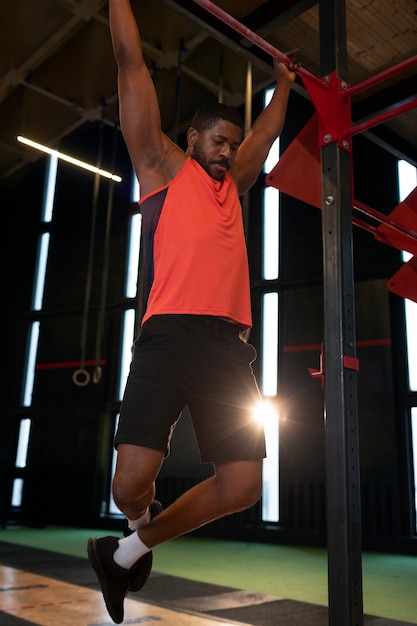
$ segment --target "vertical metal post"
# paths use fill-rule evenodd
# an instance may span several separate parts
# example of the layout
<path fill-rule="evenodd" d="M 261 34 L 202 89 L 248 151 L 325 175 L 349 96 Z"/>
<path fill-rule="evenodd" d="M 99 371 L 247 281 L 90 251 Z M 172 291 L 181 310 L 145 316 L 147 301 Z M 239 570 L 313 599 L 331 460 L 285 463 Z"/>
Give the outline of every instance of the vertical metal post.
<path fill-rule="evenodd" d="M 357 372 L 349 367 L 356 358 L 356 346 L 352 230 L 351 154 L 339 146 L 335 138 L 327 138 L 330 142 L 322 148 L 322 213 L 324 297 L 325 413 L 327 509 L 328 582 L 329 586 L 329 626 L 363 626 L 360 493 L 359 470 L 357 391 Z M 345 0 L 319 0 L 320 22 L 321 66 L 322 77 L 334 72 L 340 78 L 346 81 L 347 67 Z"/>

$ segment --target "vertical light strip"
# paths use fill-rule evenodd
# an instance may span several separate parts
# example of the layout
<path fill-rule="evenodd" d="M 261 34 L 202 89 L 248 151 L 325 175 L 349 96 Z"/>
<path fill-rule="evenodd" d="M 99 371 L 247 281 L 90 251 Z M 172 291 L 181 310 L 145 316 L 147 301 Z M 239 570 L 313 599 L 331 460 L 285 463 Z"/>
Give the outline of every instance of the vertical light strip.
<path fill-rule="evenodd" d="M 20 422 L 19 431 L 18 442 L 15 465 L 16 468 L 25 468 L 27 461 L 28 447 L 30 435 L 31 423 L 31 418 L 23 418 Z"/>
<path fill-rule="evenodd" d="M 263 295 L 262 308 L 262 341 L 261 366 L 261 392 L 264 397 L 273 397 L 277 396 L 278 356 L 278 292 L 271 292 Z M 277 413 L 266 409 L 264 423 L 267 446 L 267 456 L 263 464 L 263 484 L 262 517 L 263 521 L 277 522 L 279 518 L 279 422 Z"/>
<path fill-rule="evenodd" d="M 57 171 L 58 162 L 58 158 L 55 153 L 49 157 L 48 164 L 47 174 L 44 197 L 42 217 L 42 221 L 46 223 L 51 222 L 53 214 L 54 201 L 55 195 Z"/>
<path fill-rule="evenodd" d="M 410 391 L 417 391 L 417 304 L 409 299 L 404 299 L 406 332 L 407 357 L 408 369 L 408 384 Z M 398 160 L 398 197 L 400 202 L 406 198 L 417 185 L 417 168 L 408 162 L 403 160 Z M 411 407 L 411 414 L 412 456 L 414 475 L 414 492 L 413 496 L 417 533 L 417 407 Z M 413 256 L 409 253 L 404 251 L 402 253 L 403 262 L 406 262 Z"/>
<path fill-rule="evenodd" d="M 120 367 L 119 390 L 119 395 L 118 400 L 121 401 L 123 396 L 124 390 L 126 383 L 132 358 L 132 351 L 134 339 L 135 325 L 135 309 L 127 309 L 124 313 L 122 332 L 122 345 Z"/>
<path fill-rule="evenodd" d="M 112 490 L 112 480 L 110 484 L 109 503 L 108 510 L 109 514 L 114 515 L 121 514 L 120 510 L 117 506 L 114 500 Z M 113 479 L 116 470 L 117 454 L 114 449 L 112 457 L 112 462 L 111 475 Z M 115 422 L 114 433 L 115 437 L 117 431 L 119 419 L 119 414 L 117 414 Z"/>
<path fill-rule="evenodd" d="M 268 173 L 274 168 L 277 163 L 279 158 L 280 141 L 278 137 L 273 144 L 270 150 L 267 158 L 264 165 L 264 173 Z"/>
<path fill-rule="evenodd" d="M 137 294 L 139 260 L 140 250 L 141 232 L 142 218 L 141 214 L 137 213 L 131 216 L 130 224 L 128 246 L 128 252 L 126 276 L 125 296 L 128 298 L 135 298 Z"/>
<path fill-rule="evenodd" d="M 31 325 L 29 333 L 29 344 L 26 362 L 26 369 L 24 379 L 23 406 L 30 407 L 32 403 L 32 397 L 34 382 L 35 371 L 37 351 L 38 347 L 40 322 L 36 321 Z"/>
<path fill-rule="evenodd" d="M 278 278 L 279 273 L 279 190 L 273 187 L 266 187 L 264 191 L 263 208 L 263 259 L 262 278 L 265 280 L 274 280 Z M 269 173 L 275 166 L 279 160 L 279 153 L 280 147 L 279 138 L 277 138 L 270 150 L 264 165 L 264 172 Z M 269 89 L 265 91 L 264 105 L 267 106 L 273 94 L 274 89 Z"/>
<path fill-rule="evenodd" d="M 11 505 L 13 507 L 20 507 L 22 503 L 23 489 L 24 482 L 23 478 L 16 478 L 13 482 Z"/>
<path fill-rule="evenodd" d="M 417 168 L 405 160 L 398 160 L 398 193 L 399 201 L 402 202 L 411 192 L 417 186 Z M 405 263 L 410 259 L 412 255 L 404 250 L 402 253 L 402 259 Z"/>
<path fill-rule="evenodd" d="M 272 187 L 267 187 L 264 191 L 263 224 L 263 280 L 274 280 L 278 278 L 279 274 L 279 191 Z"/>
<path fill-rule="evenodd" d="M 406 324 L 406 338 L 407 346 L 409 387 L 410 391 L 417 391 L 417 303 L 408 299 L 404 300 Z"/>
<path fill-rule="evenodd" d="M 264 165 L 264 172 L 269 173 L 277 163 L 279 159 L 279 138 L 277 138 L 273 144 L 270 150 Z M 265 91 L 264 100 L 264 107 L 268 106 L 274 92 L 274 88 L 270 88 Z"/>
<path fill-rule="evenodd" d="M 275 397 L 277 393 L 278 361 L 278 292 L 272 292 L 263 294 L 262 307 L 262 317 L 261 390 L 264 397 Z M 262 519 L 266 522 L 277 522 L 279 518 L 279 418 L 275 411 L 267 409 L 265 415 L 264 422 L 267 450 L 267 456 L 263 463 L 263 482 Z M 279 276 L 279 242 L 280 202 L 279 191 L 272 187 L 265 187 L 263 197 L 263 223 L 262 262 L 262 280 L 276 280 Z M 272 146 L 264 165 L 264 172 L 269 173 L 275 166 L 279 159 L 279 153 L 280 147 L 278 138 Z M 271 88 L 265 91 L 264 106 L 268 105 L 275 89 Z"/>
<path fill-rule="evenodd" d="M 412 444 L 413 457 L 414 477 L 414 503 L 416 515 L 416 533 L 417 531 L 417 407 L 411 407 L 411 422 Z"/>
<path fill-rule="evenodd" d="M 137 294 L 139 261 L 141 237 L 142 217 L 140 213 L 136 213 L 131 216 L 128 238 L 128 253 L 126 274 L 125 295 L 128 298 L 134 298 Z M 132 202 L 137 203 L 140 197 L 140 188 L 139 183 L 134 171 L 132 173 L 132 181 L 131 198 Z"/>
<path fill-rule="evenodd" d="M 279 519 L 279 417 L 276 411 L 270 409 L 266 406 L 264 421 L 267 455 L 263 462 L 263 482 L 262 505 L 262 517 L 263 521 L 272 522 L 277 522 Z"/>
<path fill-rule="evenodd" d="M 278 358 L 278 293 L 274 292 L 270 292 L 263 295 L 262 318 L 262 340 L 261 379 L 261 388 L 263 396 L 275 396 L 277 392 Z"/>
<path fill-rule="evenodd" d="M 133 170 L 132 181 L 131 198 L 132 202 L 138 202 L 140 198 L 140 189 L 139 182 Z"/>
<path fill-rule="evenodd" d="M 399 198 L 400 202 L 404 200 L 411 192 L 415 188 L 417 184 L 417 168 L 408 162 L 403 160 L 398 160 L 398 190 Z"/>
<path fill-rule="evenodd" d="M 48 259 L 50 236 L 49 231 L 41 234 L 39 241 L 38 255 L 34 280 L 35 280 L 33 303 L 33 311 L 39 311 L 42 309 L 47 263 Z"/>
<path fill-rule="evenodd" d="M 406 327 L 406 338 L 407 346 L 409 387 L 410 391 L 417 391 L 417 303 L 408 299 L 404 299 Z M 398 163 L 398 186 L 399 202 L 403 201 L 416 186 L 417 182 L 417 168 L 406 161 L 400 160 Z M 403 261 L 407 262 L 412 255 L 403 251 Z"/>
<path fill-rule="evenodd" d="M 18 439 L 18 443 L 15 464 L 15 468 L 22 469 L 26 468 L 29 441 L 31 424 L 31 418 L 23 418 L 20 422 Z M 14 479 L 12 493 L 11 506 L 19 508 L 22 503 L 24 479 L 20 477 Z"/>

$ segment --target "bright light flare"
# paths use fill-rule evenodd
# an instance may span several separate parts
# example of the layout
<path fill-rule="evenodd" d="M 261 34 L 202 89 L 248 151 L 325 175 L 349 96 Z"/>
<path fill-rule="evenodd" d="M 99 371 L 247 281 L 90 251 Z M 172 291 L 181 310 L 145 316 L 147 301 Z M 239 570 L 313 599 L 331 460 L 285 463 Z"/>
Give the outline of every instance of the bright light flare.
<path fill-rule="evenodd" d="M 266 457 L 263 461 L 263 484 L 262 507 L 262 519 L 266 522 L 278 522 L 279 518 L 279 415 L 272 404 L 268 402 L 262 402 L 255 408 L 255 416 L 258 422 L 263 425 L 265 433 L 266 447 Z"/>
<path fill-rule="evenodd" d="M 18 141 L 28 146 L 48 154 L 53 155 L 62 160 L 86 170 L 112 180 L 116 182 L 121 182 L 122 178 L 119 176 L 92 165 L 66 154 L 19 135 L 17 138 Z"/>
<path fill-rule="evenodd" d="M 255 409 L 255 419 L 260 423 L 266 427 L 270 424 L 275 424 L 279 419 L 279 415 L 272 405 L 266 402 L 261 402 Z"/>

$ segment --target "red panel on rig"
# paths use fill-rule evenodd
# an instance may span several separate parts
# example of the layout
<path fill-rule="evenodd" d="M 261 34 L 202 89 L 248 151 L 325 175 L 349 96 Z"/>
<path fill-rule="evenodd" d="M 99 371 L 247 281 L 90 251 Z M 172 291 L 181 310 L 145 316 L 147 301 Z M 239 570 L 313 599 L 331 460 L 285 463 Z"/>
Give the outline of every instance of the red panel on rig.
<path fill-rule="evenodd" d="M 272 186 L 289 195 L 320 209 L 321 205 L 321 163 L 320 148 L 318 142 L 318 122 L 317 113 L 315 113 L 283 153 L 273 170 L 266 176 L 265 181 L 267 185 Z"/>
<path fill-rule="evenodd" d="M 417 303 L 417 257 L 413 256 L 408 262 L 401 266 L 401 267 L 391 278 L 388 283 L 388 290 L 404 298 L 407 298 Z"/>
<path fill-rule="evenodd" d="M 417 186 L 392 212 L 388 217 L 391 220 L 404 228 L 404 230 L 409 232 L 401 232 L 393 228 L 386 224 L 380 224 L 374 234 L 377 239 L 400 250 L 404 250 L 409 252 L 414 255 L 417 255 Z"/>

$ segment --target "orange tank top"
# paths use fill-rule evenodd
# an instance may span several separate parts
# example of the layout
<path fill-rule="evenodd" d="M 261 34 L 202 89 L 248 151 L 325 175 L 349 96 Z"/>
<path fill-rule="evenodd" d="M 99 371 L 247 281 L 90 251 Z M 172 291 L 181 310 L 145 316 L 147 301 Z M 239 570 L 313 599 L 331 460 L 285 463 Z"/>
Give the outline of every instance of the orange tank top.
<path fill-rule="evenodd" d="M 174 314 L 213 315 L 232 319 L 243 328 L 248 328 L 252 325 L 248 262 L 243 226 L 242 211 L 235 182 L 228 173 L 222 181 L 213 180 L 195 160 L 188 158 L 178 175 L 166 186 L 147 195 L 140 202 L 146 261 L 145 311 L 142 324 L 153 315 Z"/>

